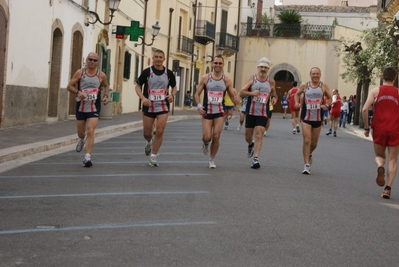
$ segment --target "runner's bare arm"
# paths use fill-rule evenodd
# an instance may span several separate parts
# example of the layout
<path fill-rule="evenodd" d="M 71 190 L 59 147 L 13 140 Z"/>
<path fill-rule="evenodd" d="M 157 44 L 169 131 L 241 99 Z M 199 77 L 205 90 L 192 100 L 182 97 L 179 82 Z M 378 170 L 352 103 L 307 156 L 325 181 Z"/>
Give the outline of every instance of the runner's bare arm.
<path fill-rule="evenodd" d="M 274 79 L 270 79 L 271 93 L 272 101 L 273 105 L 277 105 L 276 104 L 278 100 L 278 98 L 275 88 L 275 81 Z"/>
<path fill-rule="evenodd" d="M 100 82 L 102 83 L 104 92 L 103 103 L 105 105 L 109 104 L 108 103 L 109 93 L 109 86 L 106 76 L 104 72 L 101 72 L 100 75 Z"/>
<path fill-rule="evenodd" d="M 249 88 L 252 86 L 253 82 L 253 76 L 252 76 L 248 78 L 244 85 L 241 89 L 240 91 L 240 95 L 241 97 L 248 96 L 253 96 L 253 93 L 251 92 L 249 92 Z"/>
<path fill-rule="evenodd" d="M 295 103 L 295 107 L 300 107 L 300 104 L 298 104 L 300 97 L 304 92 L 304 91 L 306 87 L 306 83 L 307 82 L 301 84 L 301 85 L 294 96 Z"/>
<path fill-rule="evenodd" d="M 205 86 L 208 79 L 208 75 L 206 74 L 201 77 L 200 82 L 197 88 L 196 92 L 194 96 L 195 101 L 197 105 L 197 108 L 200 114 L 204 114 L 205 112 L 202 106 L 200 99 L 200 95 L 204 89 Z"/>

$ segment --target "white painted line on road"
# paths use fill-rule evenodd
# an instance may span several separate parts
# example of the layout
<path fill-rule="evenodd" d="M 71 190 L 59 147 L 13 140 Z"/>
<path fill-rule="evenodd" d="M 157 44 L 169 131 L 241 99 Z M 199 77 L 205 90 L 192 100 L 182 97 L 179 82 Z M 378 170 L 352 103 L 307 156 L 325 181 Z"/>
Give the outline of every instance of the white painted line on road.
<path fill-rule="evenodd" d="M 143 164 L 148 165 L 148 161 L 126 161 L 120 162 L 122 161 L 114 162 L 100 162 L 96 161 L 95 163 L 96 165 L 111 164 L 116 165 L 120 164 L 139 165 Z M 182 161 L 178 160 L 180 161 L 159 161 L 159 163 L 163 165 L 166 164 L 175 164 L 173 165 L 182 164 L 191 164 L 204 165 L 204 161 Z M 52 163 L 44 162 L 41 162 L 37 163 L 31 163 L 28 165 L 77 165 L 76 162 L 50 162 Z"/>
<path fill-rule="evenodd" d="M 118 229 L 123 228 L 146 227 L 156 227 L 179 226 L 183 226 L 206 225 L 213 225 L 218 223 L 211 221 L 195 222 L 185 221 L 179 220 L 181 221 L 150 222 L 132 223 L 105 224 L 97 225 L 79 226 L 59 227 L 59 228 L 50 226 L 46 227 L 40 227 L 36 229 L 28 229 L 6 230 L 0 231 L 0 235 L 32 233 L 47 232 L 66 231 L 93 230 L 104 229 Z"/>
<path fill-rule="evenodd" d="M 179 194 L 208 194 L 211 192 L 207 191 L 178 191 L 172 192 L 174 191 L 168 192 L 149 191 L 147 192 L 118 192 L 100 193 L 96 193 L 74 194 L 66 194 L 44 195 L 28 195 L 22 196 L 24 195 L 18 196 L 0 196 L 0 199 L 17 199 L 38 198 L 46 198 L 67 197 L 80 197 L 101 196 L 114 196 L 135 195 L 158 195 Z"/>
<path fill-rule="evenodd" d="M 11 179 L 32 178 L 79 178 L 79 179 L 83 177 L 126 177 L 124 176 L 131 177 L 138 177 L 136 176 L 145 177 L 151 177 L 155 176 L 159 177 L 166 176 L 206 176 L 210 174 L 200 173 L 183 173 L 167 174 L 163 173 L 155 174 L 145 174 L 141 173 L 133 174 L 129 173 L 125 174 L 85 174 L 77 173 L 79 174 L 61 175 L 37 175 L 27 176 L 29 175 L 21 176 L 0 176 L 0 179 Z"/>
<path fill-rule="evenodd" d="M 398 209 L 399 211 L 399 204 L 394 204 L 382 203 L 382 204 L 391 208 Z"/>

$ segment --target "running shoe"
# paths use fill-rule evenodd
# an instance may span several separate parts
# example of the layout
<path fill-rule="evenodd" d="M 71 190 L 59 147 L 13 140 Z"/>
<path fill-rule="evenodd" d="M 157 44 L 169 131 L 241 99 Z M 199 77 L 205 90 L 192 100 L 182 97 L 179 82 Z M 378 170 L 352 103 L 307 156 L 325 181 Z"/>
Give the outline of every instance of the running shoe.
<path fill-rule="evenodd" d="M 325 134 L 328 135 L 332 134 L 332 130 L 331 129 Z"/>
<path fill-rule="evenodd" d="M 145 155 L 148 156 L 150 155 L 152 148 L 152 144 L 151 143 L 147 143 L 147 145 L 145 147 Z"/>
<path fill-rule="evenodd" d="M 92 159 L 88 158 L 85 157 L 83 161 L 83 167 L 91 167 L 93 165 L 91 160 Z"/>
<path fill-rule="evenodd" d="M 79 140 L 76 146 L 76 152 L 81 152 L 81 151 L 83 148 L 85 144 L 86 138 L 85 136 L 83 139 L 79 139 Z"/>
<path fill-rule="evenodd" d="M 302 172 L 302 174 L 306 174 L 309 175 L 311 170 L 310 165 L 309 164 L 305 164 L 304 169 Z"/>
<path fill-rule="evenodd" d="M 205 144 L 204 142 L 203 145 L 202 150 L 204 155 L 207 155 L 209 151 L 209 143 Z"/>
<path fill-rule="evenodd" d="M 253 160 L 251 167 L 251 168 L 255 169 L 259 169 L 260 168 L 260 164 L 259 163 L 258 158 L 255 157 Z"/>
<path fill-rule="evenodd" d="M 254 150 L 253 149 L 254 145 L 253 141 L 252 144 L 248 146 L 248 153 L 247 154 L 248 158 L 251 158 L 254 154 Z"/>
<path fill-rule="evenodd" d="M 267 131 L 265 131 L 263 135 L 265 137 L 267 137 Z"/>
<path fill-rule="evenodd" d="M 209 162 L 208 166 L 209 166 L 210 169 L 215 169 L 216 168 L 216 164 L 215 166 L 214 160 L 210 159 Z"/>
<path fill-rule="evenodd" d="M 241 126 L 240 124 L 237 128 L 237 131 L 240 131 L 241 130 Z"/>
<path fill-rule="evenodd" d="M 292 132 L 294 134 L 296 134 L 296 129 L 294 128 Z"/>
<path fill-rule="evenodd" d="M 377 185 L 381 187 L 385 185 L 385 178 L 384 180 L 385 175 L 385 171 L 384 167 L 380 166 L 379 168 L 378 166 L 377 172 L 377 176 L 376 181 Z"/>
<path fill-rule="evenodd" d="M 149 165 L 152 166 L 158 167 L 159 165 L 157 162 L 157 157 L 156 155 L 152 155 L 150 158 Z"/>
<path fill-rule="evenodd" d="M 390 199 L 391 189 L 389 189 L 385 188 L 383 191 L 382 195 L 381 193 L 381 198 Z"/>
<path fill-rule="evenodd" d="M 225 126 L 229 126 L 229 120 L 226 115 L 225 122 Z"/>
<path fill-rule="evenodd" d="M 336 137 L 337 137 L 336 131 L 334 131 L 333 136 Z"/>
<path fill-rule="evenodd" d="M 309 157 L 309 165 L 312 165 L 313 160 L 312 159 L 312 154 L 310 154 Z"/>
<path fill-rule="evenodd" d="M 299 133 L 300 133 L 300 128 L 298 124 L 296 126 L 296 132 Z"/>

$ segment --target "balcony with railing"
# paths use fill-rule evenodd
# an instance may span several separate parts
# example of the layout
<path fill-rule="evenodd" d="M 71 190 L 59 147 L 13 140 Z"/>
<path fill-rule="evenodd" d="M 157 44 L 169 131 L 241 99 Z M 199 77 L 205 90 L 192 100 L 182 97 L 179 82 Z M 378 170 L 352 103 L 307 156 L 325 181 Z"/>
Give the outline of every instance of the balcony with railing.
<path fill-rule="evenodd" d="M 242 29 L 241 36 L 262 37 L 273 37 L 296 38 L 306 39 L 321 40 L 329 40 L 334 38 L 334 26 L 328 25 L 321 25 L 299 24 L 276 24 L 254 23 L 242 23 Z"/>
<path fill-rule="evenodd" d="M 185 36 L 181 35 L 178 36 L 177 48 L 177 52 L 179 53 L 183 53 L 189 55 L 193 54 L 193 45 L 194 41 L 191 39 Z"/>
<path fill-rule="evenodd" d="M 215 28 L 215 24 L 210 23 L 209 21 L 203 20 L 198 20 L 196 24 L 195 33 L 195 42 L 205 45 L 211 42 L 215 42 L 215 32 L 216 34 Z"/>
<path fill-rule="evenodd" d="M 219 50 L 223 50 L 224 53 L 231 54 L 237 53 L 239 50 L 239 37 L 229 34 L 225 32 L 218 32 L 216 38 L 216 48 Z"/>

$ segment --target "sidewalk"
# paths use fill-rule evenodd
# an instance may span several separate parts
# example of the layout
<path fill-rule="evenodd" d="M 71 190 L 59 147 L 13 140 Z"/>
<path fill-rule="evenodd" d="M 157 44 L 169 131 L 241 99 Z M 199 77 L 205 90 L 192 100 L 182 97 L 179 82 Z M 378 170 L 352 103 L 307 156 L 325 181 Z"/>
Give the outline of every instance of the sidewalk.
<path fill-rule="evenodd" d="M 0 129 L 0 163 L 17 159 L 37 153 L 44 152 L 50 150 L 77 143 L 78 139 L 76 132 L 76 122 L 74 118 L 73 120 L 60 121 L 49 123 L 43 123 L 20 126 L 2 129 Z M 95 136 L 98 137 L 124 130 L 142 127 L 142 112 L 134 112 L 125 114 L 113 115 L 111 119 L 100 119 L 96 128 Z M 174 112 L 170 112 L 168 120 L 195 119 L 201 119 L 195 108 L 187 109 L 175 109 Z"/>

